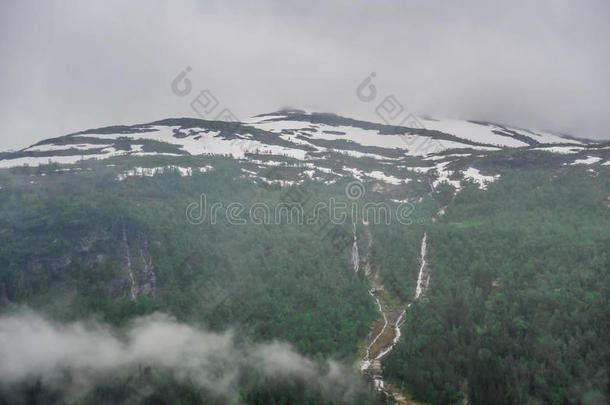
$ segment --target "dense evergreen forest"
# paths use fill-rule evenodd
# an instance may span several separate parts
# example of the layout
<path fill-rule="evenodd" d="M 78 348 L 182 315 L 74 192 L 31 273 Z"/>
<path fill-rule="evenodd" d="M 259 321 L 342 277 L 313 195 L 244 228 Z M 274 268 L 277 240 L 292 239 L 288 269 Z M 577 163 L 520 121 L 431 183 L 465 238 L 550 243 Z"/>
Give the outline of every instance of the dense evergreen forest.
<path fill-rule="evenodd" d="M 26 306 L 62 323 L 91 318 L 122 328 L 135 317 L 162 311 L 182 322 L 217 332 L 232 330 L 246 342 L 287 342 L 301 355 L 322 366 L 328 359 L 357 370 L 358 348 L 378 314 L 363 274 L 354 272 L 351 261 L 352 223 L 347 223 L 330 233 L 306 224 L 231 224 L 224 215 L 194 225 L 185 219 L 185 209 L 205 192 L 208 205 L 219 201 L 225 209 L 230 202 L 279 204 L 294 187 L 315 201 L 346 201 L 345 188 L 349 178 L 331 185 L 315 181 L 292 187 L 257 183 L 242 177 L 239 164 L 229 158 L 205 157 L 215 170 L 186 176 L 171 170 L 149 177 L 134 176 L 117 182 L 117 168 L 106 167 L 63 173 L 54 165 L 0 171 L 0 310 L 4 314 Z M 606 169 L 595 175 L 577 168 L 561 170 L 507 171 L 484 191 L 472 183 L 452 198 L 451 187 L 443 186 L 416 200 L 410 223 L 372 224 L 372 257 L 387 288 L 404 302 L 413 299 L 422 234 L 428 235 L 431 282 L 425 297 L 409 307 L 399 343 L 383 362 L 385 376 L 418 401 L 434 404 L 461 404 L 466 397 L 471 404 L 575 403 L 602 404 L 609 398 L 609 316 L 610 177 Z M 74 403 L 170 403 L 227 403 L 194 383 L 161 371 L 146 369 L 104 380 L 93 390 L 75 399 Z M 269 379 L 245 368 L 232 392 L 232 403 L 263 404 L 384 403 L 361 375 L 349 395 L 324 396 L 298 378 Z M 1 403 L 62 403 L 64 394 L 38 380 L 0 389 Z M 125 252 L 131 250 L 133 266 L 148 270 L 136 291 L 129 289 L 125 273 Z M 385 196 L 368 188 L 360 204 L 386 201 Z M 355 227 L 362 248 L 366 239 L 361 226 Z M 441 206 L 449 204 L 444 215 L 432 221 Z"/>
<path fill-rule="evenodd" d="M 215 331 L 232 330 L 247 341 L 262 342 L 277 340 L 290 343 L 297 352 L 319 363 L 328 359 L 341 362 L 351 369 L 357 360 L 357 344 L 366 334 L 376 310 L 368 295 L 366 282 L 355 275 L 350 261 L 352 233 L 351 223 L 341 227 L 342 244 L 335 243 L 332 233 L 320 233 L 314 226 L 285 223 L 261 225 L 248 221 L 243 225 L 231 225 L 221 212 L 213 225 L 210 220 L 195 225 L 186 221 L 185 208 L 205 193 L 209 204 L 234 202 L 280 204 L 287 189 L 257 184 L 239 177 L 239 166 L 230 159 L 213 158 L 216 171 L 185 177 L 171 171 L 151 177 L 133 177 L 117 183 L 115 170 L 105 169 L 68 174 L 54 172 L 55 166 L 17 170 L 4 174 L 0 215 L 0 296 L 3 312 L 25 305 L 61 321 L 72 321 L 92 317 L 120 328 L 133 318 L 158 311 L 170 314 L 180 321 Z M 156 403 L 167 402 L 176 395 L 188 403 L 210 403 L 209 397 L 188 385 L 173 383 L 164 375 L 151 374 L 144 377 L 135 375 L 121 382 L 109 382 L 82 400 L 86 403 L 106 402 L 108 398 L 125 400 L 142 386 L 156 387 L 147 400 Z M 254 383 L 260 379 L 246 376 L 242 387 L 236 387 L 236 398 L 250 404 L 293 403 L 325 403 L 320 396 L 298 381 Z M 131 300 L 123 275 L 125 255 L 121 240 L 124 231 L 132 252 L 145 246 L 149 252 L 156 276 L 153 294 L 142 294 Z M 342 184 L 330 189 L 322 184 L 312 184 L 303 188 L 314 199 L 323 201 L 335 196 L 345 199 Z M 361 377 L 358 400 L 368 404 L 376 399 Z M 18 390 L 40 394 L 44 387 L 28 386 Z M 36 173 L 36 183 L 30 182 Z"/>
<path fill-rule="evenodd" d="M 402 340 L 384 362 L 385 374 L 405 386 L 414 397 L 436 404 L 460 403 L 466 395 L 473 404 L 604 404 L 609 399 L 610 333 L 610 256 L 610 175 L 574 169 L 562 172 L 506 173 L 485 192 L 472 187 L 461 191 L 445 216 L 429 228 L 431 282 L 426 299 L 415 303 L 408 313 Z"/>

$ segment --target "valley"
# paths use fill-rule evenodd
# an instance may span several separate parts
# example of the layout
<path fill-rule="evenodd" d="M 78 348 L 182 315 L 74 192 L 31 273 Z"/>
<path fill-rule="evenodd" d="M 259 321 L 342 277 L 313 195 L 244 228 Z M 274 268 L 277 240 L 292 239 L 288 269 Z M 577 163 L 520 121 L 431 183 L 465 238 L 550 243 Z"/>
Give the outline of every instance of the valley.
<path fill-rule="evenodd" d="M 46 140 L 21 151 L 0 153 L 0 310 L 7 315 L 25 307 L 55 322 L 99 322 L 118 336 L 145 316 L 168 316 L 186 327 L 222 334 L 231 332 L 236 350 L 277 344 L 261 361 L 232 366 L 231 385 L 218 393 L 202 382 L 201 376 L 166 367 L 157 358 L 154 364 L 123 367 L 115 380 L 101 370 L 95 389 L 83 392 L 80 403 L 103 403 L 109 394 L 124 401 L 137 391 L 170 402 L 176 395 L 192 398 L 192 403 L 286 403 L 345 404 L 491 403 L 505 404 L 603 397 L 607 326 L 608 215 L 610 146 L 536 135 L 521 146 L 528 133 L 486 124 L 440 125 L 430 130 L 389 126 L 325 114 L 284 111 L 256 117 L 231 130 L 227 123 L 173 118 L 152 124 L 95 129 Z M 302 197 L 305 216 L 320 201 L 358 208 L 356 216 L 340 223 L 326 212 L 327 222 L 260 221 L 251 207 L 278 207 L 290 194 Z M 73 387 L 65 388 L 41 372 L 38 379 L 0 389 L 0 398 L 16 398 L 31 392 L 60 401 Z M 299 368 L 280 375 L 262 367 L 285 352 Z M 419 142 L 446 146 L 427 150 Z M 479 131 L 465 137 L 462 128 Z M 231 206 L 245 207 L 235 216 Z M 207 375 L 205 364 L 196 369 Z M 189 216 L 191 206 L 198 217 Z"/>

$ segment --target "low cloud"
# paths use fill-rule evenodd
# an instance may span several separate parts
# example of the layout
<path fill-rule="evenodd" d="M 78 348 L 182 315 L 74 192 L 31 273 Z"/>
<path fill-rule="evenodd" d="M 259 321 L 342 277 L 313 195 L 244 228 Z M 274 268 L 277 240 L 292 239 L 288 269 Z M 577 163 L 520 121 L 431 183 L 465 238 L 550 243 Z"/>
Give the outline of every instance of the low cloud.
<path fill-rule="evenodd" d="M 0 125 L 1 149 L 24 147 L 43 139 L 103 125 L 144 123 L 168 117 L 195 116 L 189 105 L 193 97 L 178 97 L 170 91 L 170 82 L 188 66 L 193 69 L 189 75 L 195 93 L 207 88 L 219 102 L 219 108 L 229 108 L 241 121 L 258 113 L 272 112 L 284 105 L 375 120 L 374 105 L 361 102 L 354 94 L 359 83 L 374 71 L 380 96 L 394 94 L 410 113 L 488 121 L 610 140 L 610 91 L 609 2 L 605 0 L 554 0 L 494 2 L 479 0 L 444 2 L 391 0 L 382 2 L 356 0 L 291 2 L 272 0 L 249 2 L 230 0 L 135 1 L 73 2 L 62 1 L 5 0 L 0 3 L 0 79 Z"/>
<path fill-rule="evenodd" d="M 127 376 L 144 366 L 169 372 L 178 381 L 187 381 L 221 398 L 235 397 L 239 384 L 243 383 L 242 373 L 246 370 L 254 371 L 260 380 L 253 384 L 274 380 L 300 379 L 310 390 L 314 390 L 331 400 L 349 401 L 362 386 L 362 379 L 353 368 L 331 361 L 320 364 L 300 355 L 287 344 L 276 342 L 262 344 L 238 343 L 233 332 L 217 333 L 207 331 L 178 322 L 172 317 L 159 313 L 134 319 L 126 328 L 118 329 L 96 321 L 83 321 L 68 323 L 57 323 L 29 310 L 0 316 L 0 386 L 9 387 L 25 382 L 40 381 L 43 385 L 58 390 L 68 398 L 75 399 L 87 394 L 99 382 L 111 376 Z"/>

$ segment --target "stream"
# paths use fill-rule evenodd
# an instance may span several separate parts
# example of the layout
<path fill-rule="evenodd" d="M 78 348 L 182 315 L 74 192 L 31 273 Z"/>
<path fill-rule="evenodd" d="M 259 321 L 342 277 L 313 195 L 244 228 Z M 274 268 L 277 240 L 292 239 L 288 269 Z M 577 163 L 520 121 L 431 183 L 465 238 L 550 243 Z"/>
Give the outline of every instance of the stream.
<path fill-rule="evenodd" d="M 125 250 L 126 262 L 126 266 L 130 283 L 130 296 L 132 301 L 136 299 L 135 279 L 131 263 L 131 255 L 129 246 L 127 238 L 126 230 L 124 220 L 122 222 L 122 235 L 123 245 Z"/>
<path fill-rule="evenodd" d="M 375 301 L 381 316 L 373 323 L 369 335 L 361 352 L 360 369 L 373 380 L 374 388 L 400 404 L 408 404 L 407 399 L 401 394 L 400 389 L 384 382 L 382 375 L 381 359 L 392 350 L 402 335 L 400 330 L 405 321 L 406 312 L 413 302 L 421 297 L 427 290 L 430 279 L 430 274 L 427 268 L 426 254 L 427 248 L 427 233 L 423 235 L 420 253 L 420 264 L 415 292 L 412 302 L 407 305 L 402 304 L 398 307 L 390 307 L 387 299 L 384 295 L 384 287 L 379 279 L 377 271 L 371 267 L 371 257 L 372 235 L 367 223 L 364 223 L 368 244 L 367 255 L 360 260 L 358 248 L 355 224 L 354 225 L 354 241 L 352 253 L 352 262 L 355 273 L 363 267 L 370 286 L 369 293 Z"/>

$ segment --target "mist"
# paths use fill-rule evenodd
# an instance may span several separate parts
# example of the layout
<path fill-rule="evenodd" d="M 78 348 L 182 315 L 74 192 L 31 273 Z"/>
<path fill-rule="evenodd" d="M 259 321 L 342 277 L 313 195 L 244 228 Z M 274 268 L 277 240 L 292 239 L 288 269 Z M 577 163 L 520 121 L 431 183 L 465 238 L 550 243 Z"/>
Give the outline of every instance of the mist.
<path fill-rule="evenodd" d="M 94 320 L 65 323 L 54 322 L 42 315 L 27 309 L 22 309 L 16 312 L 2 315 L 0 321 L 0 388 L 26 382 L 39 381 L 44 385 L 60 391 L 68 399 L 73 400 L 82 397 L 111 376 L 129 376 L 145 366 L 170 373 L 178 381 L 187 381 L 222 398 L 228 399 L 236 395 L 241 377 L 246 370 L 254 370 L 261 379 L 274 381 L 301 380 L 311 389 L 330 399 L 348 400 L 357 394 L 360 379 L 355 369 L 333 361 L 322 364 L 301 356 L 288 345 L 280 342 L 259 344 L 240 341 L 233 332 L 215 333 L 181 323 L 170 316 L 160 313 L 133 319 L 125 328 L 116 328 Z"/>
<path fill-rule="evenodd" d="M 285 107 L 336 113 L 360 119 L 375 120 L 374 106 L 359 101 L 354 90 L 371 73 L 376 72 L 376 85 L 383 94 L 393 94 L 412 113 L 443 117 L 483 120 L 598 139 L 610 139 L 610 80 L 609 75 L 610 3 L 604 0 L 527 2 L 523 0 L 502 3 L 473 0 L 456 3 L 420 1 L 311 1 L 305 2 L 268 0 L 253 2 L 184 0 L 179 2 L 141 1 L 70 2 L 58 0 L 43 2 L 9 0 L 0 4 L 0 91 L 0 130 L 3 149 L 24 147 L 39 140 L 89 128 L 110 125 L 148 122 L 168 117 L 194 116 L 186 101 L 170 92 L 170 83 L 183 69 L 190 67 L 194 87 L 211 91 L 223 107 L 229 108 L 239 120 Z"/>

